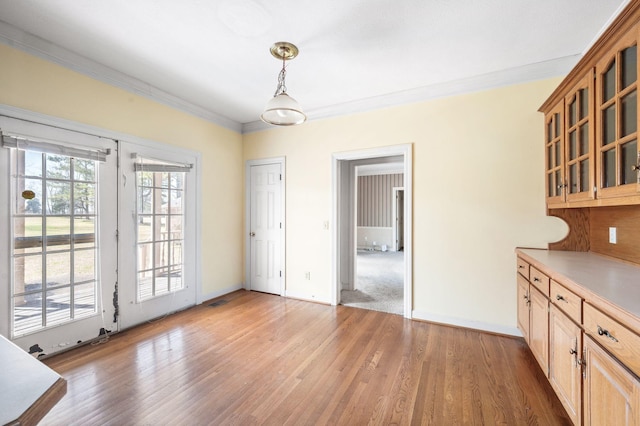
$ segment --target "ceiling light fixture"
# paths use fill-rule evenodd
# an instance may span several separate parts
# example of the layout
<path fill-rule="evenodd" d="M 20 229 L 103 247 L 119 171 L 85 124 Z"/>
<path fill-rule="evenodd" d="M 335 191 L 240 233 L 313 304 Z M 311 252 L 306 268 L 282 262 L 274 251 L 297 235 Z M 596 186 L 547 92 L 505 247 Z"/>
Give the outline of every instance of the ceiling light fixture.
<path fill-rule="evenodd" d="M 273 125 L 284 126 L 295 125 L 303 123 L 307 118 L 302 109 L 296 100 L 288 95 L 285 83 L 286 69 L 286 61 L 295 58 L 299 52 L 298 48 L 294 45 L 288 42 L 276 42 L 270 49 L 271 54 L 277 59 L 282 59 L 282 69 L 279 74 L 278 79 L 278 84 L 273 98 L 269 100 L 260 118 L 265 122 Z"/>

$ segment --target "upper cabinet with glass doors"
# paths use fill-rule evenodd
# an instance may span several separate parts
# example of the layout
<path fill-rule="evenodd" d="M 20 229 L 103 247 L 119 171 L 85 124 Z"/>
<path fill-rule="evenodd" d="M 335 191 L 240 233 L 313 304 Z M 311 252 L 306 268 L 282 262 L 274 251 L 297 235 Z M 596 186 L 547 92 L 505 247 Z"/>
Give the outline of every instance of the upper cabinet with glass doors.
<path fill-rule="evenodd" d="M 545 115 L 545 160 L 546 198 L 548 208 L 587 207 L 640 204 L 640 152 L 638 142 L 638 132 L 639 122 L 637 93 L 640 64 L 637 57 L 637 48 L 640 37 L 640 2 L 630 2 L 609 27 L 540 108 Z"/>
<path fill-rule="evenodd" d="M 596 66 L 596 78 L 597 126 L 599 130 L 597 139 L 598 161 L 598 198 L 621 197 L 638 194 L 638 119 L 638 64 L 637 55 L 638 27 L 636 26 L 617 43 L 611 53 L 600 60 Z"/>
<path fill-rule="evenodd" d="M 545 152 L 547 204 L 551 207 L 557 206 L 562 207 L 568 202 L 594 200 L 594 151 L 593 147 L 594 135 L 593 103 L 590 96 L 593 92 L 593 70 L 581 79 L 557 105 L 545 115 Z"/>

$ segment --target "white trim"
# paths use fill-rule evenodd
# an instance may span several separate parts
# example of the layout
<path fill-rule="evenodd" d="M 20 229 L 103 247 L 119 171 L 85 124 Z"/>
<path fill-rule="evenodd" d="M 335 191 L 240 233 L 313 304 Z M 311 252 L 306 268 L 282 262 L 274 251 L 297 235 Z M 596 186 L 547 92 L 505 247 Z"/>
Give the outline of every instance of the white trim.
<path fill-rule="evenodd" d="M 38 57 L 52 62 L 105 83 L 198 117 L 236 132 L 241 133 L 242 126 L 237 122 L 205 108 L 199 106 L 138 79 L 82 56 L 20 29 L 10 24 L 0 20 L 0 42 Z"/>
<path fill-rule="evenodd" d="M 405 190 L 404 207 L 405 212 L 404 223 L 405 250 L 404 275 L 404 317 L 411 319 L 413 303 L 412 297 L 413 291 L 413 259 L 412 226 L 413 197 L 412 144 L 396 145 L 349 152 L 336 153 L 332 154 L 332 221 L 334 225 L 332 235 L 331 296 L 331 305 L 337 305 L 339 292 L 341 285 L 338 266 L 340 251 L 338 246 L 340 229 L 338 210 L 340 189 L 339 174 L 339 167 L 342 161 L 350 161 L 403 155 L 404 186 Z"/>
<path fill-rule="evenodd" d="M 392 211 L 392 241 L 393 247 L 390 249 L 397 252 L 398 248 L 397 240 L 398 242 L 398 235 L 396 223 L 398 215 L 397 207 L 398 203 L 395 201 L 399 191 L 403 191 L 403 197 L 404 195 L 404 186 L 400 187 L 392 187 L 392 194 L 393 194 L 392 198 L 394 201 Z M 404 234 L 403 236 L 403 243 L 404 241 Z M 403 218 L 403 224 L 404 222 L 404 216 Z"/>
<path fill-rule="evenodd" d="M 208 109 L 204 108 L 133 77 L 80 55 L 20 29 L 4 21 L 0 21 L 0 42 L 116 87 L 198 117 L 236 132 L 244 134 L 273 128 L 260 120 L 251 121 L 243 124 Z M 583 55 L 575 54 L 554 59 L 466 78 L 348 102 L 307 110 L 308 121 L 312 121 L 368 111 L 490 89 L 548 78 L 566 75 Z M 624 5 L 622 5 L 612 19 L 618 15 Z"/>
<path fill-rule="evenodd" d="M 415 320 L 419 320 L 436 323 L 478 330 L 488 332 L 520 337 L 522 337 L 521 333 L 517 328 L 504 326 L 496 324 L 482 322 L 469 320 L 447 316 L 418 311 L 413 311 L 413 317 Z"/>
<path fill-rule="evenodd" d="M 245 279 L 244 288 L 250 291 L 251 264 L 250 235 L 250 221 L 251 217 L 250 213 L 251 201 L 250 197 L 251 171 L 251 166 L 274 164 L 279 164 L 282 176 L 281 183 L 281 218 L 282 226 L 280 234 L 281 244 L 281 269 L 282 273 L 280 291 L 280 296 L 285 296 L 286 292 L 286 157 L 275 157 L 271 158 L 247 160 L 245 164 Z"/>
<path fill-rule="evenodd" d="M 374 97 L 313 109 L 306 110 L 308 121 L 312 121 L 359 113 L 402 105 L 415 103 L 463 94 L 476 92 L 560 76 L 565 76 L 577 63 L 581 58 L 582 54 L 576 54 L 514 68 L 507 69 L 447 82 L 440 83 Z M 273 128 L 262 121 L 258 120 L 242 124 L 242 133 L 244 134 Z"/>
<path fill-rule="evenodd" d="M 308 294 L 304 294 L 293 292 L 289 290 L 288 289 L 285 293 L 285 297 L 309 302 L 316 303 L 324 304 L 328 305 L 332 305 L 331 301 L 327 299 L 315 298 L 311 297 L 310 298 Z"/>

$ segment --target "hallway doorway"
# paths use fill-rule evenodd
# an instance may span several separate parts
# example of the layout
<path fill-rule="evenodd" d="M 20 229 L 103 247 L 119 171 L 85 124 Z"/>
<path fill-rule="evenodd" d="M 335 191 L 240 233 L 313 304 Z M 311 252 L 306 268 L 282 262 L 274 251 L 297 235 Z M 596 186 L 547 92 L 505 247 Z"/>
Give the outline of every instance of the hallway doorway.
<path fill-rule="evenodd" d="M 352 301 L 351 296 L 357 295 L 366 300 L 361 300 L 365 308 L 392 312 L 386 303 L 393 298 L 398 299 L 392 313 L 400 314 L 407 318 L 412 318 L 412 291 L 411 208 L 412 169 L 411 144 L 345 153 L 333 154 L 333 220 L 335 224 L 333 238 L 333 267 L 332 304 L 344 304 L 348 306 Z M 404 177 L 402 184 L 394 184 L 389 187 L 386 203 L 390 206 L 383 226 L 379 226 L 378 222 L 359 221 L 358 202 L 362 200 L 358 191 L 358 168 L 387 167 L 392 163 Z M 396 193 L 395 188 L 403 188 L 402 213 L 403 211 L 402 235 L 404 251 L 396 251 L 398 233 L 393 221 L 391 210 L 397 212 L 397 205 L 394 197 Z M 391 269 L 386 270 L 377 267 L 385 260 L 394 265 L 395 277 L 391 280 Z M 395 282 L 394 297 L 391 292 L 390 282 Z M 381 296 L 380 300 L 374 301 L 373 293 Z M 376 188 L 380 184 L 375 184 L 371 187 Z M 363 272 L 360 277 L 359 268 Z M 341 300 L 344 293 L 345 301 Z M 401 297 L 397 296 L 399 290 Z"/>

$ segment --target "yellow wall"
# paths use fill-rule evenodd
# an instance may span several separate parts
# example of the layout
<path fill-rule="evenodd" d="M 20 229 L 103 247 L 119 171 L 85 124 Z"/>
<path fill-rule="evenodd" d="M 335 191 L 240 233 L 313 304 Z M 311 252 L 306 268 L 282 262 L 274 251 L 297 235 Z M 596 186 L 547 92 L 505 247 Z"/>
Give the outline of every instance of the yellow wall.
<path fill-rule="evenodd" d="M 546 247 L 546 242 L 563 238 L 566 228 L 564 223 L 545 217 L 543 157 L 543 116 L 536 110 L 559 82 L 558 78 L 365 113 L 307 123 L 298 127 L 266 130 L 244 136 L 244 160 L 278 156 L 286 156 L 287 291 L 302 297 L 324 301 L 330 301 L 331 233 L 323 229 L 323 222 L 331 219 L 331 153 L 408 143 L 413 144 L 414 168 L 413 250 L 414 260 L 413 308 L 415 317 L 455 323 L 506 332 L 515 332 L 516 321 L 515 246 Z M 311 280 L 305 280 L 305 271 L 311 271 Z"/>
<path fill-rule="evenodd" d="M 0 44 L 0 104 L 6 105 L 90 125 L 200 152 L 202 156 L 202 296 L 212 295 L 241 284 L 243 277 L 242 265 L 243 185 L 242 136 L 206 121 L 95 80 L 52 63 Z"/>

